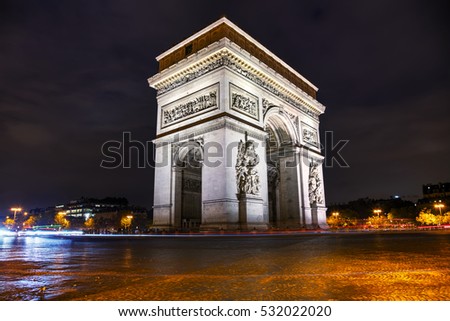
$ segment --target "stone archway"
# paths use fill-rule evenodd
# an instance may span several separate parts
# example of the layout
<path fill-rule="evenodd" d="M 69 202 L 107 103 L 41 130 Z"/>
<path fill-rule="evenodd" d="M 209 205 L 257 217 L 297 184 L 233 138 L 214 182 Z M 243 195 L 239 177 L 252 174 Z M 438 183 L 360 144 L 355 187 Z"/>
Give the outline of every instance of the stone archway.
<path fill-rule="evenodd" d="M 301 188 L 301 180 L 299 176 L 298 165 L 298 156 L 296 152 L 296 145 L 299 140 L 295 127 L 281 108 L 274 106 L 267 110 L 264 119 L 264 127 L 267 134 L 266 151 L 266 158 L 268 174 L 268 209 L 269 223 L 272 227 L 279 228 L 295 228 L 304 223 L 300 200 Z"/>
<path fill-rule="evenodd" d="M 174 193 L 173 197 L 174 211 L 174 227 L 183 231 L 187 231 L 198 230 L 201 224 L 202 212 L 202 178 L 203 150 L 200 142 L 194 141 L 189 141 L 176 146 L 175 150 L 173 171 L 174 183 Z"/>
<path fill-rule="evenodd" d="M 319 116 L 324 113 L 326 107 L 316 100 L 317 87 L 227 19 L 222 18 L 159 56 L 160 72 L 149 79 L 150 86 L 157 90 L 158 112 L 155 145 L 155 157 L 162 166 L 155 167 L 154 228 L 174 230 L 189 226 L 188 222 L 199 219 L 197 207 L 201 206 L 201 230 L 239 230 L 267 229 L 269 222 L 280 228 L 313 228 L 325 222 L 325 203 L 319 134 Z M 184 166 L 192 154 L 201 154 L 203 146 L 206 153 L 202 167 Z M 268 146 L 264 144 L 268 132 L 270 138 Z M 195 206 L 187 203 L 186 199 L 195 200 Z M 222 146 L 216 149 L 208 150 L 214 146 Z"/>

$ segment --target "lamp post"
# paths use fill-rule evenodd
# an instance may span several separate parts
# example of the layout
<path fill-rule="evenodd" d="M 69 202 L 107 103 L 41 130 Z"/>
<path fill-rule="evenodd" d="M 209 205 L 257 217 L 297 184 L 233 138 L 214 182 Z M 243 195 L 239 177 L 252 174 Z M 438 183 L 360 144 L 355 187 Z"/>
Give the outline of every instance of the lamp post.
<path fill-rule="evenodd" d="M 380 209 L 375 209 L 373 210 L 374 214 L 375 214 L 379 216 L 381 215 L 379 214 L 383 211 Z"/>
<path fill-rule="evenodd" d="M 332 212 L 332 216 L 333 216 L 336 223 L 337 225 L 339 217 L 339 212 L 335 211 L 336 212 Z"/>
<path fill-rule="evenodd" d="M 128 215 L 126 216 L 128 220 L 128 232 L 130 235 L 131 229 L 133 216 L 132 215 Z"/>
<path fill-rule="evenodd" d="M 445 206 L 444 204 L 440 203 L 439 204 L 435 204 L 434 207 L 439 209 L 439 212 L 441 216 L 442 214 L 442 208 L 446 207 Z"/>
<path fill-rule="evenodd" d="M 17 213 L 22 211 L 22 208 L 18 207 L 14 207 L 10 209 L 14 214 L 14 221 L 16 221 L 16 217 Z"/>
<path fill-rule="evenodd" d="M 331 222 L 330 220 L 330 224 L 335 225 L 333 226 L 339 227 L 340 223 L 339 225 L 339 212 L 335 211 L 331 213 L 333 219 L 332 220 Z"/>

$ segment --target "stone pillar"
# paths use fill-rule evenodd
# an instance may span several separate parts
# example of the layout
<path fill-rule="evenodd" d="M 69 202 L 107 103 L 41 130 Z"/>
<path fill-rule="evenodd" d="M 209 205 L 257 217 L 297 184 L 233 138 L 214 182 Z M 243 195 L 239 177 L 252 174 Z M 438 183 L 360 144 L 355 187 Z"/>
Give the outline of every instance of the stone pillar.
<path fill-rule="evenodd" d="M 317 220 L 317 225 L 322 229 L 329 229 L 329 227 L 326 220 L 326 214 L 327 208 L 325 205 L 326 203 L 324 187 L 323 170 L 323 162 L 324 158 L 325 157 L 321 156 L 317 158 L 317 163 L 321 164 L 318 169 L 319 169 L 319 177 L 321 181 L 321 192 L 323 200 L 322 199 L 322 204 L 317 204 L 315 209 Z"/>
<path fill-rule="evenodd" d="M 266 230 L 268 226 L 267 222 L 264 221 L 264 216 L 262 215 L 264 211 L 264 203 L 262 198 L 254 195 L 248 194 L 238 194 L 239 204 L 239 221 L 241 230 Z"/>
<path fill-rule="evenodd" d="M 322 166 L 323 160 L 323 156 L 319 154 L 303 148 L 300 153 L 302 173 L 302 196 L 305 201 L 303 209 L 305 220 L 305 226 L 310 229 L 314 229 L 319 227 L 325 229 L 329 228 L 326 222 L 326 211 L 324 194 L 323 175 L 323 170 Z M 321 200 L 320 202 L 310 199 L 310 185 L 311 167 L 312 163 L 317 165 L 318 174 L 317 179 L 320 184 L 319 192 L 317 193 L 321 195 Z"/>
<path fill-rule="evenodd" d="M 303 225 L 303 221 L 301 213 L 300 194 L 300 178 L 299 167 L 296 154 L 289 148 L 284 151 L 284 155 L 279 157 L 280 173 L 279 191 L 280 215 L 280 228 L 298 228 Z"/>
<path fill-rule="evenodd" d="M 309 197 L 309 166 L 310 162 L 308 159 L 308 151 L 304 148 L 300 148 L 298 153 L 299 161 L 300 172 L 301 182 L 301 198 L 302 206 L 303 226 L 308 229 L 312 229 L 318 226 L 314 226 L 313 222 L 311 205 Z"/>
<path fill-rule="evenodd" d="M 207 159 L 203 165 L 202 176 L 202 219 L 201 230 L 235 230 L 239 229 L 239 204 L 236 195 L 236 190 L 235 173 L 233 165 L 233 142 L 232 137 L 228 137 L 234 132 L 219 123 L 224 121 L 222 119 L 218 124 L 219 129 L 204 134 L 205 148 L 205 156 L 208 152 L 206 149 L 210 148 L 214 151 L 216 145 L 222 151 L 216 157 Z"/>
<path fill-rule="evenodd" d="M 326 222 L 326 212 L 327 208 L 323 206 L 315 206 L 311 208 L 312 212 L 312 215 L 314 219 L 314 225 L 317 226 L 322 229 L 329 229 L 329 227 L 327 223 Z"/>
<path fill-rule="evenodd" d="M 172 217 L 171 219 L 172 208 L 171 193 L 172 195 L 171 166 L 171 150 L 170 145 L 166 142 L 158 142 L 156 139 L 154 142 L 156 146 L 155 153 L 155 168 L 154 195 L 153 218 L 153 225 L 155 229 L 164 230 L 170 229 L 172 224 Z"/>
<path fill-rule="evenodd" d="M 171 224 L 171 226 L 174 230 L 181 227 L 182 205 L 182 178 L 183 172 L 182 174 L 183 169 L 176 166 L 172 166 L 172 189 L 171 187 L 172 193 L 171 197 L 172 199 Z"/>

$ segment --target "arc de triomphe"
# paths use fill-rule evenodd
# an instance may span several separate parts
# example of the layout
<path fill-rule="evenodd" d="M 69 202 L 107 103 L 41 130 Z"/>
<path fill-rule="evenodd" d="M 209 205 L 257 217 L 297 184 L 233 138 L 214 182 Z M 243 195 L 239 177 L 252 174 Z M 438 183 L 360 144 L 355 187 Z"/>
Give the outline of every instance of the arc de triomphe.
<path fill-rule="evenodd" d="M 322 167 L 323 156 L 320 149 L 319 116 L 325 112 L 325 107 L 315 99 L 318 88 L 226 18 L 222 18 L 157 57 L 159 72 L 148 80 L 151 87 L 157 90 L 158 109 L 156 147 L 156 159 L 154 201 L 154 228 L 171 230 L 246 230 L 275 228 L 288 229 L 327 227 Z"/>

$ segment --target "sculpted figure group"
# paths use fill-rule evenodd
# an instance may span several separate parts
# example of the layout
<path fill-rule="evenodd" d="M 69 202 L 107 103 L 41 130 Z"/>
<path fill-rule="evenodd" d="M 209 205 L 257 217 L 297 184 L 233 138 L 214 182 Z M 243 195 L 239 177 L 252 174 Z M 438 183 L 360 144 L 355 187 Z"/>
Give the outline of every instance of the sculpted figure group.
<path fill-rule="evenodd" d="M 236 168 L 236 178 L 238 194 L 251 194 L 255 195 L 259 193 L 260 187 L 260 183 L 259 176 L 255 167 L 259 164 L 259 157 L 255 150 L 254 141 L 246 139 L 245 143 L 242 140 L 239 142 L 237 160 L 235 168 Z"/>

